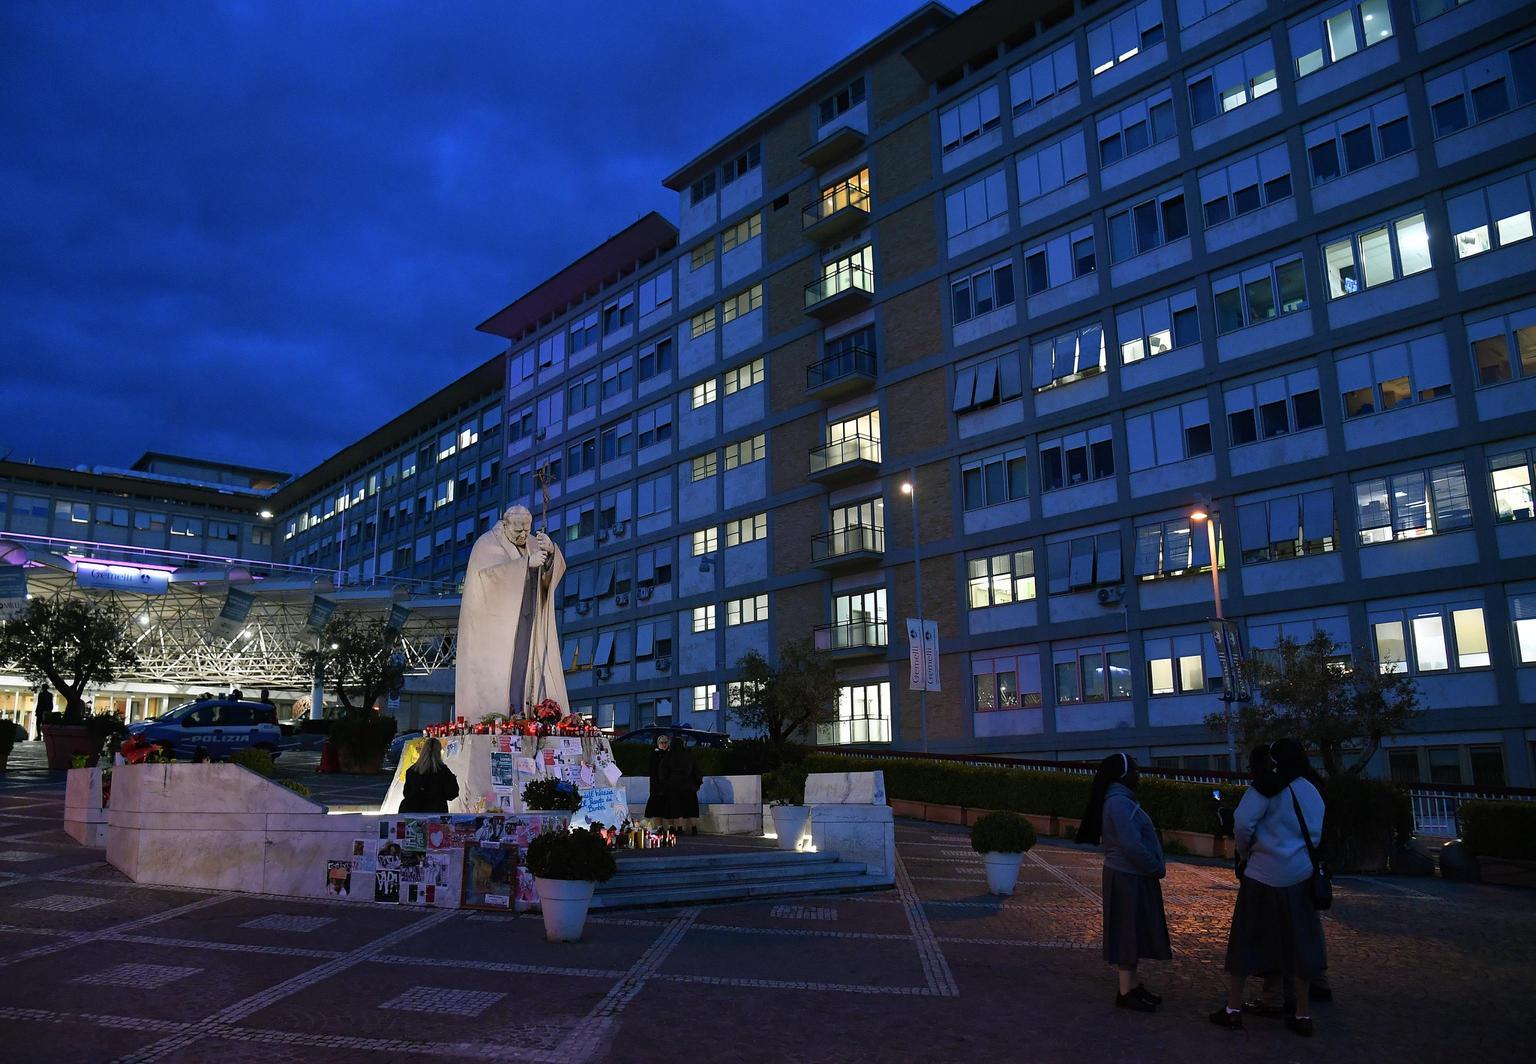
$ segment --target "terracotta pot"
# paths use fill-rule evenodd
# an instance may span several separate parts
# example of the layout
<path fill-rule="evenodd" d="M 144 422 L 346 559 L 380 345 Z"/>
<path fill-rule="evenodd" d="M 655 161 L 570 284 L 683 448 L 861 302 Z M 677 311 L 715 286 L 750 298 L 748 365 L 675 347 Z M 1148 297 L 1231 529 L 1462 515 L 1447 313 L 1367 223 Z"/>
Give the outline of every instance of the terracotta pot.
<path fill-rule="evenodd" d="M 341 746 L 337 751 L 341 772 L 349 774 L 365 774 L 370 775 L 380 773 L 386 751 L 380 751 L 363 754 Z"/>
<path fill-rule="evenodd" d="M 42 731 L 46 749 L 48 768 L 52 770 L 67 770 L 71 768 L 74 756 L 82 754 L 88 758 L 88 768 L 96 765 L 100 746 L 85 725 L 44 725 Z"/>
<path fill-rule="evenodd" d="M 1037 834 L 1041 836 L 1053 836 L 1057 834 L 1058 824 L 1056 818 L 1047 815 L 1029 814 L 1023 814 L 1035 829 Z"/>

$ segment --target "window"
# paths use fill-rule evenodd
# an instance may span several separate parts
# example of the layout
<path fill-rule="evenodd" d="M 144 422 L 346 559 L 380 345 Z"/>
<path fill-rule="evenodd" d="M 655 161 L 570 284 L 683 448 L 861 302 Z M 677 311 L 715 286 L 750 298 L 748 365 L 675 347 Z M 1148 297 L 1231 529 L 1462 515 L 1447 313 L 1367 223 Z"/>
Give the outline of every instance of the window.
<path fill-rule="evenodd" d="M 508 365 L 509 382 L 514 385 L 520 384 L 532 378 L 535 372 L 534 349 L 530 348 L 513 356 L 509 356 Z"/>
<path fill-rule="evenodd" d="M 1213 67 L 1191 75 L 1187 80 L 1192 122 L 1198 125 L 1233 110 L 1276 90 L 1276 77 L 1272 43 L 1266 38 L 1240 52 L 1223 59 Z"/>
<path fill-rule="evenodd" d="M 1490 456 L 1488 460 L 1496 521 L 1530 520 L 1533 516 L 1533 469 L 1536 465 L 1536 450 L 1519 450 Z"/>
<path fill-rule="evenodd" d="M 1318 185 L 1412 150 L 1412 141 L 1405 94 L 1399 92 L 1371 106 L 1307 129 L 1304 135 L 1313 186 Z"/>
<path fill-rule="evenodd" d="M 715 194 L 716 188 L 715 174 L 712 172 L 692 183 L 690 187 L 690 205 L 696 205 Z"/>
<path fill-rule="evenodd" d="M 1180 28 L 1186 28 L 1230 6 L 1238 0 L 1177 0 Z"/>
<path fill-rule="evenodd" d="M 1421 470 L 1413 470 L 1363 481 L 1355 485 L 1359 542 L 1365 545 L 1417 538 L 1470 527 L 1472 523 L 1464 467 L 1458 463 Z"/>
<path fill-rule="evenodd" d="M 1117 313 L 1117 323 L 1121 346 L 1122 362 L 1127 365 L 1179 348 L 1199 343 L 1200 335 L 1196 294 L 1193 289 L 1151 301 L 1141 306 Z"/>
<path fill-rule="evenodd" d="M 592 500 L 566 507 L 565 514 L 566 538 L 568 542 L 594 536 L 596 529 L 596 508 Z"/>
<path fill-rule="evenodd" d="M 1047 492 L 1092 481 L 1114 477 L 1115 472 L 1110 425 L 1101 425 L 1089 430 L 1042 442 L 1040 446 L 1041 490 Z"/>
<path fill-rule="evenodd" d="M 1500 51 L 1442 75 L 1426 80 L 1426 91 L 1437 138 L 1442 137 L 1503 114 L 1515 105 L 1526 105 L 1536 101 L 1536 40 L 1518 46 L 1508 52 Z"/>
<path fill-rule="evenodd" d="M 722 252 L 728 252 L 744 244 L 760 235 L 762 217 L 761 212 L 757 212 L 728 228 L 722 234 L 722 241 L 721 246 Z"/>
<path fill-rule="evenodd" d="M 961 366 L 957 371 L 952 410 L 957 414 L 989 407 L 1018 397 L 1023 393 L 1018 353 L 1010 350 L 1000 355 L 994 354 Z"/>
<path fill-rule="evenodd" d="M 639 289 L 639 311 L 642 317 L 647 316 L 667 306 L 673 298 L 674 286 L 672 270 L 669 268 L 641 282 Z"/>
<path fill-rule="evenodd" d="M 1506 316 L 1467 323 L 1466 327 L 1480 386 L 1502 383 L 1520 377 L 1536 376 L 1536 308 L 1529 308 Z"/>
<path fill-rule="evenodd" d="M 764 379 L 765 363 L 763 358 L 757 358 L 747 364 L 727 370 L 724 375 L 724 392 L 728 396 L 762 383 Z"/>
<path fill-rule="evenodd" d="M 509 414 L 508 443 L 517 443 L 525 439 L 531 439 L 535 431 L 535 406 L 531 404 Z"/>
<path fill-rule="evenodd" d="M 745 518 L 726 522 L 725 527 L 727 548 L 738 546 L 766 538 L 767 524 L 767 513 L 761 513 Z"/>
<path fill-rule="evenodd" d="M 599 393 L 598 373 L 592 372 L 567 384 L 567 411 L 573 416 L 583 411 L 594 407 L 597 402 Z"/>
<path fill-rule="evenodd" d="M 1012 305 L 1015 300 L 1011 259 L 995 263 L 970 274 L 951 281 L 953 323 L 958 324 L 999 308 Z"/>
<path fill-rule="evenodd" d="M 818 729 L 818 741 L 829 744 L 843 744 L 891 741 L 890 682 L 874 683 L 839 687 L 836 721 Z"/>
<path fill-rule="evenodd" d="M 952 238 L 1007 213 L 1009 209 L 1005 173 L 999 169 L 964 186 L 948 191 L 945 198 L 948 237 Z"/>
<path fill-rule="evenodd" d="M 1106 363 L 1106 352 L 1102 326 L 1096 322 L 1054 336 L 1036 339 L 1032 345 L 1033 387 L 1038 390 L 1073 382 L 1102 372 Z"/>
<path fill-rule="evenodd" d="M 852 254 L 824 263 L 820 280 L 805 288 L 806 306 L 810 306 L 845 291 L 856 289 L 872 293 L 874 289 L 871 246 L 865 246 Z"/>
<path fill-rule="evenodd" d="M 691 271 L 697 271 L 714 262 L 716 251 L 714 240 L 712 236 L 710 239 L 693 248 L 690 253 L 690 267 Z"/>
<path fill-rule="evenodd" d="M 1416 22 L 1423 23 L 1455 9 L 1472 0 L 1415 0 L 1414 5 Z M 1416 776 L 1412 782 L 1417 782 Z"/>
<path fill-rule="evenodd" d="M 1318 375 L 1316 368 L 1308 368 L 1288 374 L 1230 388 L 1224 394 L 1230 446 L 1238 446 L 1319 427 L 1323 424 Z"/>
<path fill-rule="evenodd" d="M 1451 395 L 1451 383 L 1448 348 L 1443 333 L 1378 349 L 1336 361 L 1345 419 L 1367 415 Z"/>
<path fill-rule="evenodd" d="M 1042 703 L 1040 668 L 1040 658 L 1038 653 L 989 652 L 972 658 L 973 709 L 978 712 L 1040 707 Z"/>
<path fill-rule="evenodd" d="M 760 145 L 754 144 L 744 152 L 721 167 L 720 182 L 721 188 L 731 183 L 760 166 L 761 158 Z"/>
<path fill-rule="evenodd" d="M 449 478 L 438 482 L 435 496 L 434 509 L 443 507 L 453 502 L 456 497 L 456 479 Z"/>
<path fill-rule="evenodd" d="M 993 85 L 940 112 L 941 152 L 947 154 L 972 141 L 999 126 L 999 88 Z"/>
<path fill-rule="evenodd" d="M 1148 692 L 1152 696 L 1202 693 L 1220 688 L 1219 662 L 1212 637 L 1208 632 L 1144 638 L 1143 646 L 1148 668 Z"/>
<path fill-rule="evenodd" d="M 1378 666 L 1383 673 L 1434 673 L 1486 668 L 1491 665 L 1482 605 L 1476 602 L 1391 609 L 1370 608 L 1368 612 Z"/>
<path fill-rule="evenodd" d="M 1188 232 L 1183 193 L 1178 190 L 1108 213 L 1108 227 L 1111 261 L 1120 262 L 1186 236 Z"/>
<path fill-rule="evenodd" d="M 1025 279 L 1027 295 L 1033 295 L 1096 271 L 1096 259 L 1092 226 L 1085 225 L 1065 234 L 1061 234 L 1025 252 Z"/>
<path fill-rule="evenodd" d="M 690 321 L 691 338 L 696 339 L 713 331 L 716 325 L 716 310 L 713 306 L 693 316 Z"/>
<path fill-rule="evenodd" d="M 717 397 L 717 382 L 715 378 L 711 378 L 693 386 L 690 401 L 692 409 L 697 409 L 715 402 Z"/>
<path fill-rule="evenodd" d="M 1509 608 L 1514 631 L 1514 648 L 1519 665 L 1536 665 L 1536 594 L 1518 594 L 1509 596 Z"/>
<path fill-rule="evenodd" d="M 758 284 L 735 295 L 727 297 L 724 302 L 721 317 L 722 323 L 729 323 L 746 314 L 759 309 L 762 304 L 762 285 Z"/>
<path fill-rule="evenodd" d="M 715 630 L 716 624 L 716 606 L 711 604 L 693 608 L 691 617 L 692 631 L 696 634 Z"/>
<path fill-rule="evenodd" d="M 637 557 L 638 566 L 637 583 L 643 587 L 665 586 L 670 584 L 672 577 L 672 565 L 671 544 L 663 545 L 640 551 Z"/>
<path fill-rule="evenodd" d="M 1204 522 L 1192 522 L 1186 517 L 1137 525 L 1136 532 L 1135 576 L 1144 580 L 1191 574 L 1209 569 L 1212 563 L 1207 523 L 1212 522 L 1216 532 L 1217 568 L 1223 564 L 1219 516 L 1213 514 Z"/>
<path fill-rule="evenodd" d="M 96 520 L 99 525 L 127 528 L 129 524 L 129 512 L 127 508 L 115 506 L 98 504 L 96 508 Z M 210 538 L 239 540 L 239 525 L 227 522 L 209 522 Z"/>
<path fill-rule="evenodd" d="M 1132 58 L 1141 52 L 1165 41 L 1161 0 L 1145 0 L 1133 7 L 1123 9 L 1113 16 L 1088 27 L 1088 42 L 1090 65 L 1093 75 L 1097 76 Z"/>
<path fill-rule="evenodd" d="M 628 392 L 634 385 L 634 360 L 632 355 L 625 355 L 606 364 L 602 370 L 601 396 L 605 400 L 609 400 L 624 392 Z"/>
<path fill-rule="evenodd" d="M 852 81 L 849 85 L 820 101 L 818 108 L 820 124 L 824 126 L 865 100 L 865 79 L 861 76 Z"/>
<path fill-rule="evenodd" d="M 1132 691 L 1129 649 L 1125 643 L 1053 649 L 1052 656 L 1057 705 L 1062 705 L 1130 699 Z"/>
<path fill-rule="evenodd" d="M 861 551 L 884 552 L 884 504 L 882 496 L 845 506 L 831 509 L 829 517 L 829 532 L 825 538 L 826 546 L 825 557 L 831 557 Z M 817 548 L 817 543 L 813 540 L 813 553 Z"/>
<path fill-rule="evenodd" d="M 1329 298 L 1341 298 L 1367 288 L 1429 269 L 1431 264 L 1424 214 L 1417 213 L 1390 223 L 1384 222 L 1324 245 L 1324 263 L 1329 285 Z"/>
<path fill-rule="evenodd" d="M 1027 452 L 1022 446 L 982 457 L 970 458 L 962 461 L 961 472 L 964 511 L 969 511 L 1028 498 Z"/>
<path fill-rule="evenodd" d="M 1034 552 L 1028 549 L 1008 551 L 967 559 L 968 598 L 969 608 L 976 609 L 1034 600 L 1036 596 Z"/>
<path fill-rule="evenodd" d="M 90 507 L 89 503 L 58 500 L 55 506 L 56 517 L 61 523 L 66 521 L 73 524 L 86 525 L 90 523 Z"/>
<path fill-rule="evenodd" d="M 599 314 L 595 310 L 573 323 L 569 328 L 570 350 L 574 352 L 594 344 L 598 341 L 599 327 Z"/>
<path fill-rule="evenodd" d="M 673 340 L 669 337 L 658 340 L 654 344 L 641 349 L 638 365 L 638 379 L 643 382 L 671 370 L 673 358 Z"/>
<path fill-rule="evenodd" d="M 691 460 L 691 481 L 697 482 L 717 474 L 717 454 L 713 450 Z"/>
<path fill-rule="evenodd" d="M 601 461 L 608 462 L 627 456 L 633 452 L 633 422 L 626 418 L 602 429 L 600 440 Z"/>
<path fill-rule="evenodd" d="M 1324 488 L 1252 503 L 1239 502 L 1238 511 L 1242 562 L 1246 565 L 1331 552 L 1337 548 L 1337 527 L 1332 489 Z"/>
<path fill-rule="evenodd" d="M 639 481 L 637 487 L 638 513 L 642 517 L 669 511 L 671 507 L 672 489 L 672 477 L 667 473 Z"/>
<path fill-rule="evenodd" d="M 768 621 L 768 596 L 764 594 L 726 601 L 727 627 Z"/>
<path fill-rule="evenodd" d="M 589 436 L 569 444 L 566 454 L 566 471 L 569 476 L 575 476 L 596 468 L 597 460 L 597 436 Z"/>
<path fill-rule="evenodd" d="M 638 446 L 642 449 L 669 441 L 672 437 L 672 408 L 670 400 L 641 411 L 637 416 Z"/>
<path fill-rule="evenodd" d="M 1336 648 L 1329 661 L 1345 667 L 1351 666 L 1350 622 L 1345 614 L 1264 622 L 1256 618 L 1248 622 L 1249 641 L 1252 654 L 1279 667 L 1280 661 L 1278 649 L 1282 638 L 1303 646 L 1320 633 L 1328 635 Z"/>
<path fill-rule="evenodd" d="M 1014 115 L 1027 113 L 1077 84 L 1078 76 L 1074 43 L 1069 40 L 1063 45 L 1023 66 L 1017 68 L 1009 74 L 1010 96 Z"/>
<path fill-rule="evenodd" d="M 1212 286 L 1219 335 L 1303 309 L 1307 306 L 1307 301 L 1303 265 L 1299 257 L 1253 266 L 1237 274 L 1213 280 Z"/>
<path fill-rule="evenodd" d="M 1211 453 L 1211 436 L 1208 398 L 1202 396 L 1177 405 L 1128 417 L 1126 421 L 1128 453 L 1132 472 L 1169 464 Z"/>
<path fill-rule="evenodd" d="M 1393 29 L 1387 0 L 1360 0 L 1335 7 L 1291 26 L 1289 33 L 1297 78 L 1303 78 L 1370 46 L 1392 37 Z"/>
<path fill-rule="evenodd" d="M 1532 221 L 1533 187 L 1536 183 L 1536 170 L 1507 178 L 1447 199 L 1447 208 L 1458 260 L 1531 238 L 1533 234 Z"/>
<path fill-rule="evenodd" d="M 1292 196 L 1289 156 L 1283 143 L 1201 175 L 1199 180 L 1204 226 L 1209 228 Z"/>
<path fill-rule="evenodd" d="M 605 336 L 625 328 L 633 326 L 635 319 L 634 293 L 627 293 L 606 304 L 603 309 L 602 329 Z"/>
<path fill-rule="evenodd" d="M 1056 540 L 1048 544 L 1049 591 L 1053 596 L 1096 587 L 1119 585 L 1124 581 L 1119 533 L 1114 530 L 1095 534 L 1081 535 Z"/>
<path fill-rule="evenodd" d="M 1171 89 L 1163 89 L 1133 103 L 1122 109 L 1099 118 L 1096 124 L 1100 165 L 1108 166 L 1169 140 L 1175 136 Z"/>
<path fill-rule="evenodd" d="M 763 460 L 766 456 L 766 434 L 759 434 L 747 439 L 725 445 L 725 469 L 729 471 L 740 466 Z"/>

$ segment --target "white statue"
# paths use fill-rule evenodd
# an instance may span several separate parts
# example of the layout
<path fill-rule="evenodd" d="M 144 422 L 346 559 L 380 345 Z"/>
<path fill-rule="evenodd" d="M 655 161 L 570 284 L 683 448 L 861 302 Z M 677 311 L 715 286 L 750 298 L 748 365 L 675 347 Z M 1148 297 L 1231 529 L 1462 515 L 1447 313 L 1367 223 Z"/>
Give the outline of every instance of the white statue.
<path fill-rule="evenodd" d="M 455 714 L 474 724 L 489 713 L 524 712 L 548 697 L 558 703 L 564 716 L 569 710 L 554 603 L 555 590 L 567 567 L 561 553 L 543 531 L 531 536 L 532 514 L 526 507 L 514 506 L 506 510 L 500 522 L 477 540 L 470 555 L 459 616 L 456 657 Z"/>

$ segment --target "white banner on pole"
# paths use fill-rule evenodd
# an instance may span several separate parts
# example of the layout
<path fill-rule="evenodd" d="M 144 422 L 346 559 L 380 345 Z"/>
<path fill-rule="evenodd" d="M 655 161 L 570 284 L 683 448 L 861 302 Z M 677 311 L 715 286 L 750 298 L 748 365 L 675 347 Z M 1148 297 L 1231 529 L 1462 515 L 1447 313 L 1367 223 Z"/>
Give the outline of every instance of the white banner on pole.
<path fill-rule="evenodd" d="M 922 625 L 924 687 L 929 691 L 940 691 L 940 681 L 938 632 L 936 622 L 925 620 Z"/>
<path fill-rule="evenodd" d="M 923 635 L 921 622 L 914 618 L 907 618 L 906 624 L 909 647 L 909 690 L 925 690 L 925 672 L 923 650 Z"/>

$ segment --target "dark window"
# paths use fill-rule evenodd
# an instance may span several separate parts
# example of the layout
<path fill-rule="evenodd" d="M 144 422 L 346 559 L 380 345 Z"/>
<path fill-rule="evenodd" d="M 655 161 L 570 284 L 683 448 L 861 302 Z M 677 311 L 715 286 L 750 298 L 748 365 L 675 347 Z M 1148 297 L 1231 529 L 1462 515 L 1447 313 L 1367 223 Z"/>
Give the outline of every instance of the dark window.
<path fill-rule="evenodd" d="M 1193 124 L 1198 124 L 1214 118 L 1220 113 L 1218 107 L 1212 78 L 1207 75 L 1188 85 Z"/>
<path fill-rule="evenodd" d="M 1246 284 L 1245 289 L 1249 322 L 1254 323 L 1270 319 L 1277 315 L 1272 282 L 1268 276 Z"/>
<path fill-rule="evenodd" d="M 1072 248 L 1075 271 L 1075 276 L 1080 277 L 1092 272 L 1096 269 L 1096 260 L 1093 239 L 1089 237 L 1074 242 Z"/>
<path fill-rule="evenodd" d="M 952 313 L 954 322 L 962 322 L 967 321 L 973 316 L 971 306 L 971 295 L 969 281 L 952 286 Z"/>
<path fill-rule="evenodd" d="M 1146 50 L 1164 41 L 1165 37 L 1163 24 L 1159 23 L 1142 31 L 1140 49 Z"/>
<path fill-rule="evenodd" d="M 1210 428 L 1209 423 L 1188 427 L 1184 430 L 1186 458 L 1209 453 L 1212 449 Z"/>
<path fill-rule="evenodd" d="M 1165 101 L 1152 106 L 1149 111 L 1152 129 L 1152 139 L 1155 144 L 1171 138 L 1174 134 L 1174 122 L 1171 101 Z"/>
<path fill-rule="evenodd" d="M 1063 487 L 1062 466 L 1062 456 L 1060 447 L 1049 447 L 1042 450 L 1040 455 L 1041 465 L 1041 488 L 1043 492 L 1057 489 Z"/>
<path fill-rule="evenodd" d="M 1531 42 L 1510 51 L 1511 67 L 1514 74 L 1517 96 L 1522 104 L 1536 102 L 1536 42 Z"/>
<path fill-rule="evenodd" d="M 1229 431 L 1232 446 L 1254 442 L 1257 438 L 1256 422 L 1254 413 L 1251 409 L 1235 412 L 1229 415 Z"/>
<path fill-rule="evenodd" d="M 1188 230 L 1182 194 L 1163 200 L 1160 205 L 1162 218 L 1163 238 L 1165 242 L 1182 238 L 1187 235 Z"/>
<path fill-rule="evenodd" d="M 1107 440 L 1091 443 L 1093 478 L 1098 479 L 1114 476 L 1114 464 L 1112 442 Z"/>
<path fill-rule="evenodd" d="M 1472 90 L 1473 109 L 1477 120 L 1481 121 L 1506 112 L 1510 105 L 1507 85 L 1502 77 Z"/>
<path fill-rule="evenodd" d="M 1194 306 L 1174 311 L 1173 324 L 1174 343 L 1176 347 L 1180 347 L 1199 342 L 1199 332 L 1198 311 Z"/>
<path fill-rule="evenodd" d="M 1313 183 L 1318 184 L 1340 176 L 1340 169 L 1336 141 L 1330 140 L 1310 148 L 1308 152 L 1313 174 Z"/>
<path fill-rule="evenodd" d="M 1011 263 L 998 267 L 993 274 L 993 279 L 995 290 L 996 305 L 1000 307 L 1013 304 L 1015 300 Z"/>
<path fill-rule="evenodd" d="M 1257 210 L 1262 204 L 1259 188 L 1256 184 L 1235 190 L 1232 194 L 1234 213 L 1240 215 Z"/>
<path fill-rule="evenodd" d="M 1383 123 L 1378 129 L 1382 159 L 1390 158 L 1410 150 L 1412 146 L 1411 135 L 1407 118 L 1400 118 Z"/>
<path fill-rule="evenodd" d="M 1296 431 L 1314 428 L 1322 425 L 1322 413 L 1320 395 L 1316 389 L 1292 395 L 1292 406 Z"/>
<path fill-rule="evenodd" d="M 1398 783 L 1415 783 L 1420 782 L 1420 771 L 1417 751 L 1393 751 L 1388 754 L 1389 772 L 1392 781 Z"/>
<path fill-rule="evenodd" d="M 1144 150 L 1150 146 L 1150 136 L 1148 124 L 1144 119 L 1131 124 L 1124 129 L 1125 153 L 1128 155 L 1137 153 Z"/>
<path fill-rule="evenodd" d="M 1227 197 L 1223 196 L 1209 201 L 1203 205 L 1205 224 L 1207 228 L 1217 225 L 1231 218 L 1230 206 Z"/>
<path fill-rule="evenodd" d="M 1260 405 L 1260 419 L 1263 437 L 1267 439 L 1290 432 L 1287 402 L 1282 399 Z"/>
<path fill-rule="evenodd" d="M 1156 201 L 1149 201 L 1133 207 L 1133 213 L 1137 252 L 1144 252 L 1156 247 L 1161 243 Z"/>
<path fill-rule="evenodd" d="M 1088 477 L 1088 449 L 1081 447 L 1076 447 L 1066 451 L 1066 467 L 1067 483 L 1074 485 L 1086 481 Z"/>
<path fill-rule="evenodd" d="M 1049 287 L 1046 257 L 1045 253 L 1041 251 L 1030 255 L 1025 259 L 1026 275 L 1026 292 L 1031 295 L 1045 290 Z"/>
<path fill-rule="evenodd" d="M 1371 127 L 1367 125 L 1344 133 L 1342 137 L 1346 169 L 1352 172 L 1375 162 L 1374 149 Z"/>
<path fill-rule="evenodd" d="M 1288 198 L 1292 195 L 1292 187 L 1289 173 L 1272 179 L 1264 183 L 1264 198 L 1266 204 L 1273 203 Z"/>
<path fill-rule="evenodd" d="M 1304 272 L 1300 259 L 1277 266 L 1275 271 L 1279 286 L 1279 294 L 1281 310 L 1286 313 L 1292 312 L 1306 305 L 1306 292 Z"/>
<path fill-rule="evenodd" d="M 1243 327 L 1244 323 L 1240 292 L 1235 288 L 1215 293 L 1215 304 L 1218 333 L 1226 333 Z"/>
<path fill-rule="evenodd" d="M 1106 166 L 1118 161 L 1124 157 L 1123 141 L 1120 134 L 1116 133 L 1100 141 L 1101 165 Z"/>
<path fill-rule="evenodd" d="M 1458 95 L 1432 105 L 1432 112 L 1437 134 L 1442 136 L 1464 128 L 1469 124 L 1465 96 Z"/>
<path fill-rule="evenodd" d="M 1108 234 L 1112 261 L 1123 261 L 1135 254 L 1130 212 L 1120 212 L 1110 216 L 1108 220 Z"/>
<path fill-rule="evenodd" d="M 1485 746 L 1469 748 L 1469 757 L 1474 785 L 1479 787 L 1494 788 L 1503 788 L 1506 784 L 1503 758 L 1501 748 L 1496 746 Z"/>

